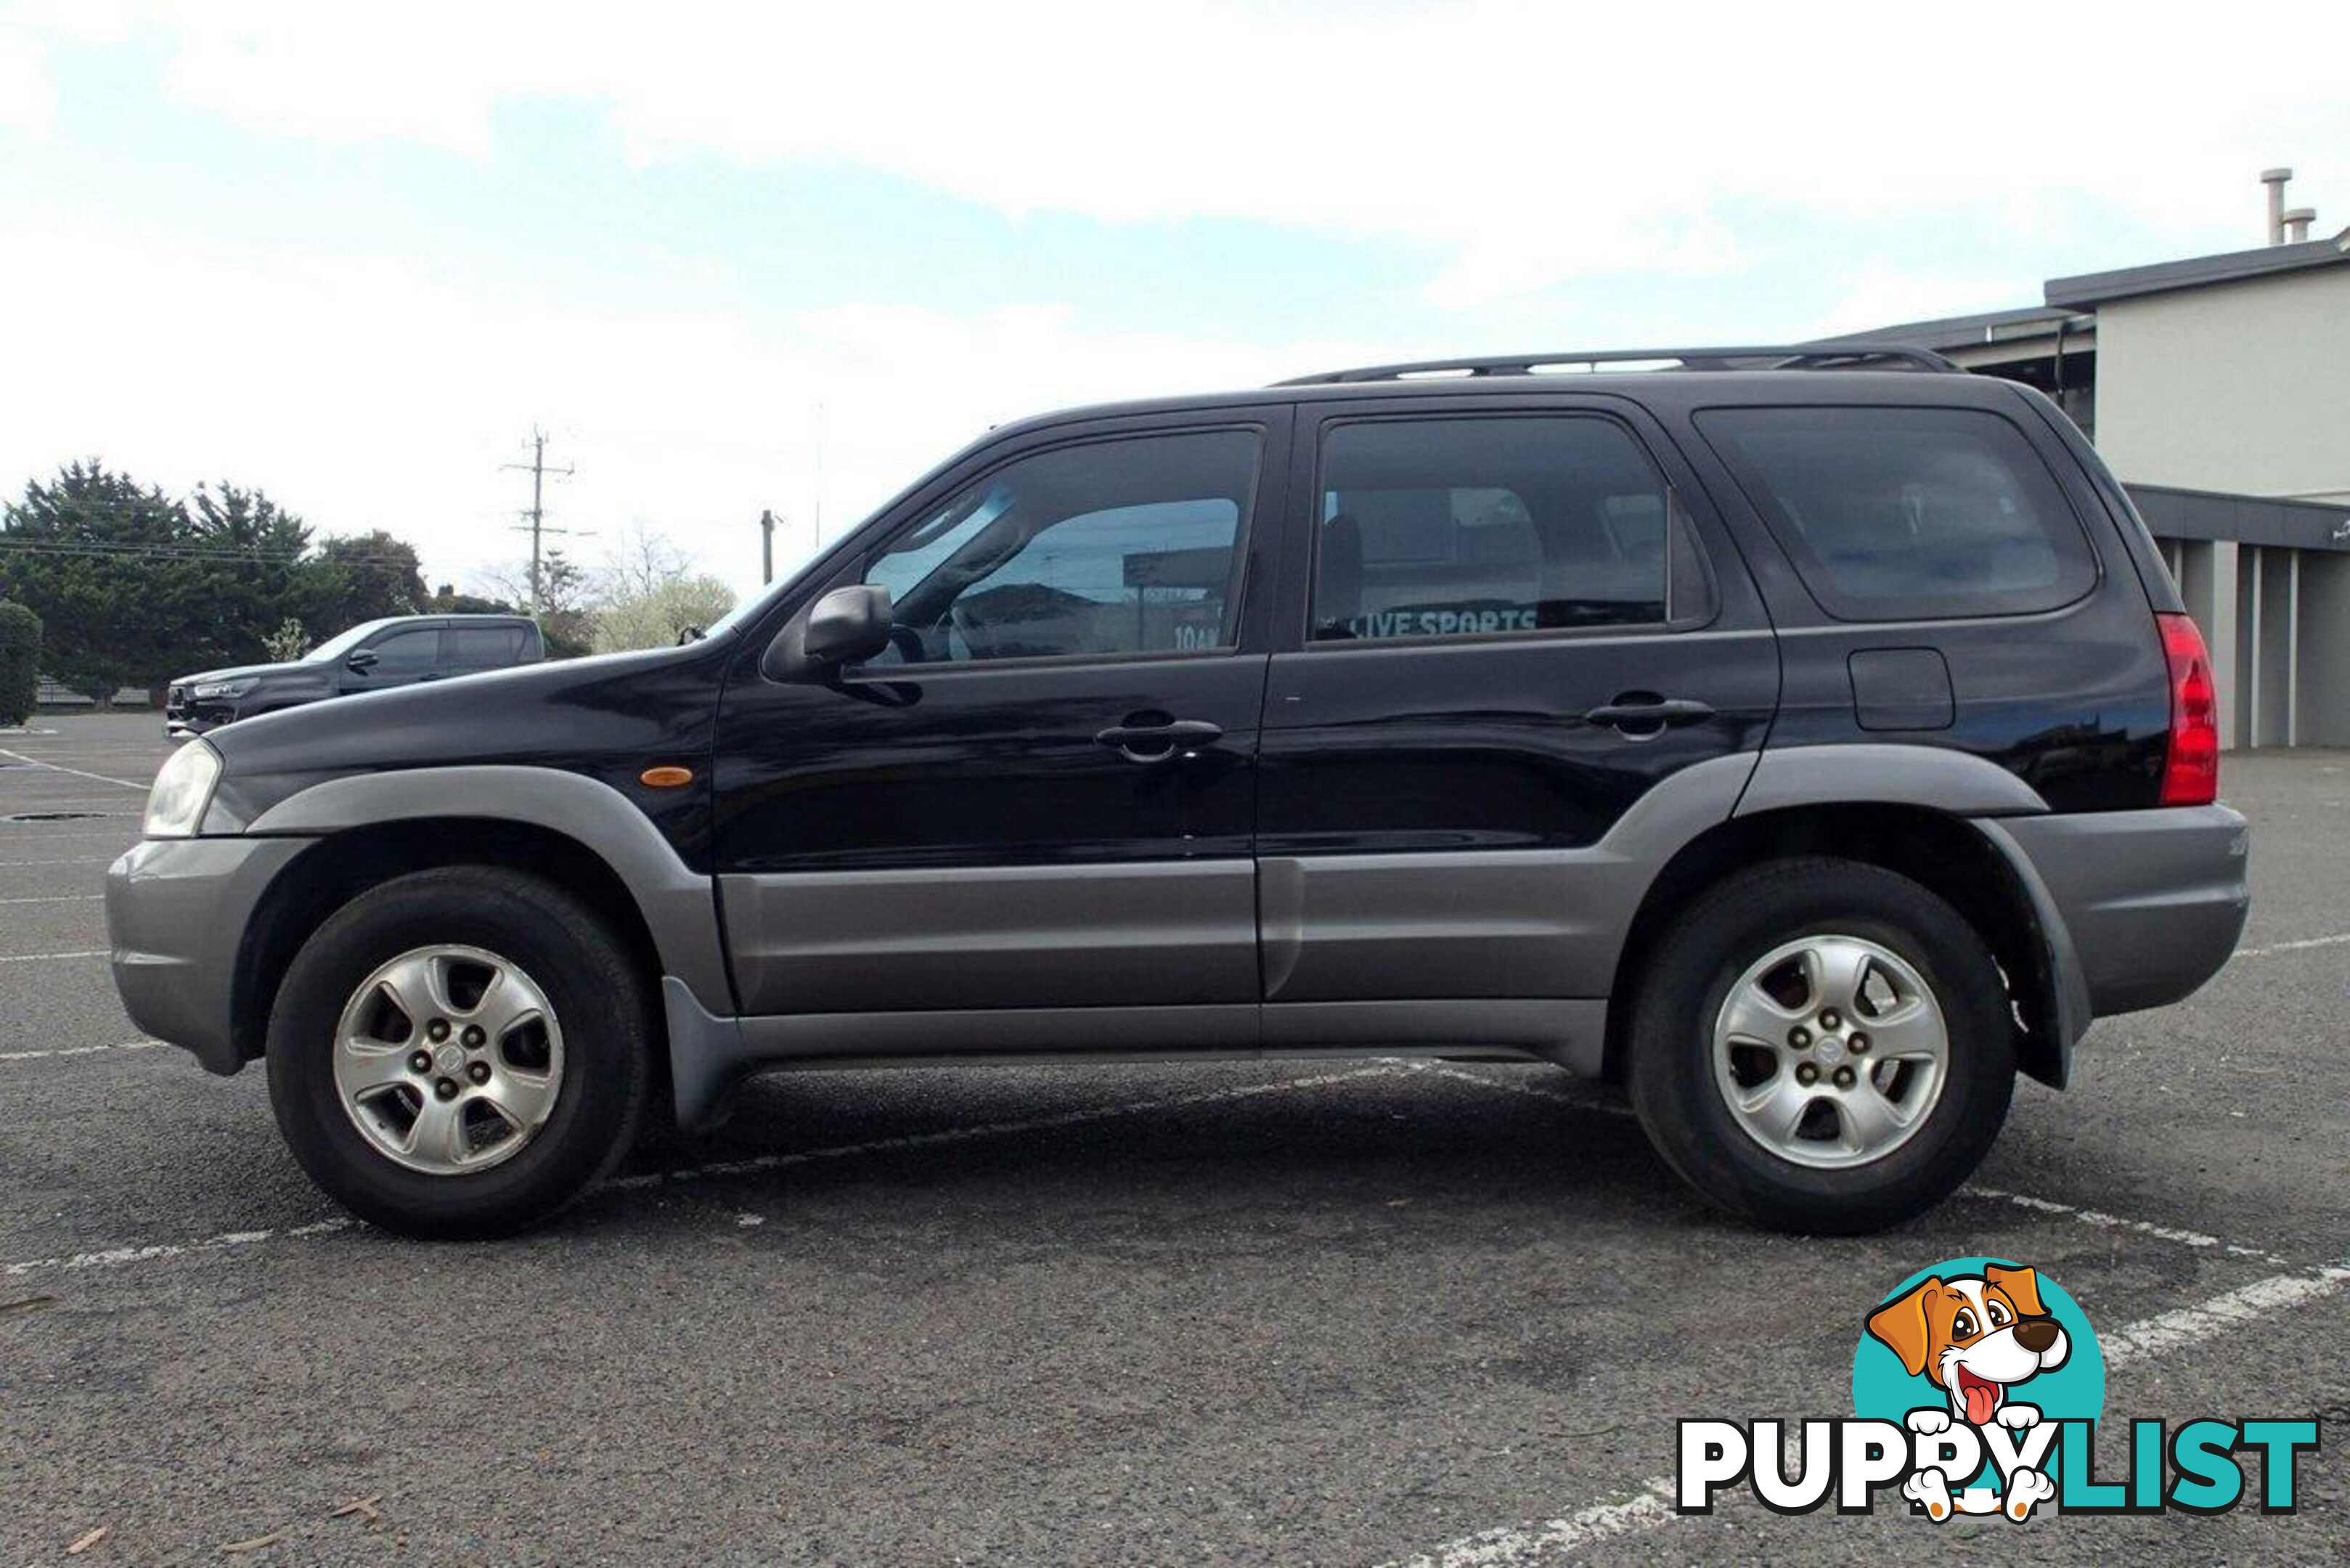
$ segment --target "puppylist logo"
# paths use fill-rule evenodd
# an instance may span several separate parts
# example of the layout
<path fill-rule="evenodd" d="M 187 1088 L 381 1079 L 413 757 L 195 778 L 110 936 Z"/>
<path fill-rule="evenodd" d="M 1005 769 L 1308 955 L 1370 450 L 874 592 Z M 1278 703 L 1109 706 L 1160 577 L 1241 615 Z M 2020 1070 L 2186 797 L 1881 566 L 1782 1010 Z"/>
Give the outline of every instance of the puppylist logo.
<path fill-rule="evenodd" d="M 2298 1458 L 2320 1445 L 2317 1419 L 2190 1419 L 2170 1428 L 2161 1418 L 2129 1422 L 2127 1478 L 2098 1480 L 2095 1439 L 2105 1397 L 2105 1362 L 2086 1316 L 2063 1289 L 2027 1265 L 1984 1258 L 1951 1260 L 1913 1275 L 1866 1313 L 1853 1366 L 1854 1418 L 1691 1419 L 1679 1423 L 1677 1511 L 1707 1514 L 1721 1490 L 1743 1484 L 1763 1505 L 1782 1513 L 1874 1511 L 1881 1492 L 1928 1521 L 1998 1513 L 2019 1524 L 2044 1508 L 2077 1514 L 2217 1513 L 2237 1507 L 2249 1490 L 2243 1455 L 2260 1451 L 2260 1507 L 2268 1513 L 2294 1511 Z"/>

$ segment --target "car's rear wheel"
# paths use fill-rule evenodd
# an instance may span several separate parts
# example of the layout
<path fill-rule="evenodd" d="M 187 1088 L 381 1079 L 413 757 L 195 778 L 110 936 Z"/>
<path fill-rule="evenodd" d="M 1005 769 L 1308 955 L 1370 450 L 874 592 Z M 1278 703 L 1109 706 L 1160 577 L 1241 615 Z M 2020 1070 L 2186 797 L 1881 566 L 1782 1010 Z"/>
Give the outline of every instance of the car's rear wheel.
<path fill-rule="evenodd" d="M 1928 1209 L 1967 1179 L 1998 1136 L 2013 1087 L 2013 1041 L 2000 971 L 1981 938 L 1956 910 L 1921 884 L 1877 866 L 1810 857 L 1770 863 L 1733 876 L 1691 906 L 1665 936 L 1638 991 L 1629 1084 L 1641 1121 L 1666 1162 L 1713 1203 L 1760 1223 L 1804 1232 L 1858 1232 L 1891 1225 Z"/>
<path fill-rule="evenodd" d="M 592 910 L 548 881 L 499 867 L 464 867 L 419 872 L 369 889 L 326 921 L 294 959 L 272 1013 L 266 1051 L 273 1106 L 294 1154 L 317 1182 L 362 1220 L 409 1235 L 464 1238 L 510 1232 L 546 1219 L 577 1197 L 625 1152 L 643 1115 L 657 1025 L 631 956 Z"/>

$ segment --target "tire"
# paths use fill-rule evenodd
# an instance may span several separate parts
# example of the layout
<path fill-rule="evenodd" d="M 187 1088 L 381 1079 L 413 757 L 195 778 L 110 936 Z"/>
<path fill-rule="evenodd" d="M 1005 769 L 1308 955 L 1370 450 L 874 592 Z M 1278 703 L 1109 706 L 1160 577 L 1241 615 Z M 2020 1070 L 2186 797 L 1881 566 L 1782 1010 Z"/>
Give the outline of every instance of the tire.
<path fill-rule="evenodd" d="M 605 1174 L 629 1148 L 644 1115 L 660 1026 L 634 959 L 593 910 L 558 887 L 528 874 L 490 867 L 453 867 L 403 876 L 362 893 L 327 919 L 296 954 L 272 1010 L 265 1049 L 272 1103 L 282 1133 L 308 1176 L 357 1217 L 392 1232 L 421 1238 L 470 1239 L 508 1234 L 546 1220 Z M 469 1019 L 484 1023 L 482 1043 L 467 1050 Z"/>
<path fill-rule="evenodd" d="M 1999 1135 L 2013 1091 L 2014 1047 L 2003 980 L 1987 944 L 1950 905 L 1917 881 L 1873 865 L 1826 857 L 1773 861 L 1733 875 L 1696 901 L 1666 933 L 1638 987 L 1628 1084 L 1639 1120 L 1663 1159 L 1709 1202 L 1762 1226 L 1804 1233 L 1861 1234 L 1903 1221 L 1930 1208 L 1969 1178 Z M 1866 992 L 1861 1005 L 1836 1011 L 1834 1029 L 1822 1029 L 1823 1002 L 1856 966 Z M 1868 1037 L 1870 996 L 1883 997 L 1884 1038 Z M 1754 971 L 1792 950 L 1794 954 L 1748 986 Z M 1936 1021 L 1944 1038 L 1939 1068 L 1931 1048 Z M 1904 989 L 1921 989 L 1930 1008 L 1920 1012 Z M 1744 1005 L 1727 1011 L 1734 987 Z M 1748 1042 L 1768 1033 L 1767 1051 Z"/>

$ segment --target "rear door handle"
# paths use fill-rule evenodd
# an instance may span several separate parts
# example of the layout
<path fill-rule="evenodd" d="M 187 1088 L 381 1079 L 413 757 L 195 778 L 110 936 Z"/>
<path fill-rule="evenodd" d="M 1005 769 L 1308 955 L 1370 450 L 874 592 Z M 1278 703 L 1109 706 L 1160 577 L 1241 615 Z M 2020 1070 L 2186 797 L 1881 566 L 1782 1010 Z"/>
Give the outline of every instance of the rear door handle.
<path fill-rule="evenodd" d="M 1214 722 L 1197 720 L 1175 720 L 1161 723 L 1114 725 L 1097 732 L 1097 742 L 1117 750 L 1128 761 L 1146 764 L 1160 763 L 1195 751 L 1221 738 L 1224 732 Z"/>
<path fill-rule="evenodd" d="M 1636 736 L 1654 735 L 1666 728 L 1704 722 L 1713 717 L 1716 710 L 1703 701 L 1687 699 L 1664 699 L 1628 695 L 1613 702 L 1596 707 L 1583 715 L 1588 723 L 1613 726 Z"/>

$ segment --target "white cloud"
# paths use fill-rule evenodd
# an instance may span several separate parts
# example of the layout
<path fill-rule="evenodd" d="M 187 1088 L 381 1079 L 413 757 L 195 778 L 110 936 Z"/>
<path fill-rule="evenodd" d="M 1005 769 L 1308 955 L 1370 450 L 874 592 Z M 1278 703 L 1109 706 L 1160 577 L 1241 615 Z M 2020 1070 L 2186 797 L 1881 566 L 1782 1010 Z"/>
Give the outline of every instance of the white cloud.
<path fill-rule="evenodd" d="M 1724 205 L 1751 198 L 1848 221 L 1924 223 L 1967 212 L 2030 213 L 2037 198 L 2093 199 L 2181 238 L 2258 234 L 2250 174 L 2266 162 L 2350 144 L 2350 105 L 2337 81 L 2350 16 L 2339 5 L 2239 4 L 2186 30 L 2142 4 L 2070 6 L 2060 36 L 2040 4 L 1584 6 L 1513 0 L 1440 5 L 1115 5 L 1087 0 L 811 5 L 410 3 L 362 11 L 296 0 L 146 0 L 145 14 L 176 41 L 170 80 L 182 97 L 255 125 L 340 140 L 397 136 L 478 155 L 502 101 L 550 96 L 603 106 L 639 159 L 710 154 L 753 163 L 826 159 L 883 170 L 1013 213 L 1063 210 L 1118 221 L 1224 217 L 1430 244 L 1449 258 L 1429 290 L 1438 303 L 1471 306 L 1595 272 L 1719 270 L 1728 263 Z"/>
<path fill-rule="evenodd" d="M 0 22 L 0 130 L 17 130 L 45 138 L 49 132 L 56 107 L 55 94 L 44 72 L 41 48 L 29 34 L 10 30 Z"/>
<path fill-rule="evenodd" d="M 1363 344 L 1222 345 L 1189 337 L 1094 334 L 1063 308 L 1014 305 L 966 318 L 905 305 L 842 307 L 776 323 L 687 308 L 602 314 L 494 295 L 402 263 L 197 245 L 73 219 L 0 221 L 10 279 L 0 323 L 12 364 L 39 370 L 0 378 L 0 474 L 36 475 L 88 455 L 172 489 L 223 477 L 262 485 L 325 532 L 386 528 L 420 545 L 435 580 L 477 581 L 481 570 L 527 553 L 515 514 L 527 498 L 527 477 L 499 466 L 518 460 L 528 418 L 540 418 L 555 437 L 549 459 L 579 471 L 549 489 L 551 523 L 599 535 L 553 541 L 592 562 L 635 520 L 663 530 L 741 588 L 755 579 L 758 510 L 772 504 L 791 520 L 776 543 L 780 564 L 807 552 L 816 496 L 816 400 L 823 399 L 823 504 L 827 538 L 993 422 L 1083 400 L 1251 384 L 1377 353 Z"/>
<path fill-rule="evenodd" d="M 1066 211 L 1119 222 L 1229 217 L 1419 248 L 1430 257 L 1429 299 L 1466 312 L 1593 272 L 1736 275 L 1807 215 L 1838 229 L 1999 223 L 2033 232 L 2106 211 L 2209 248 L 2257 238 L 2259 166 L 2350 145 L 2350 107 L 2331 79 L 2350 27 L 2334 10 L 2240 5 L 2187 36 L 2140 7 L 2080 10 L 2060 47 L 2036 8 L 1982 5 L 1964 14 L 1878 5 L 1625 11 L 1513 4 L 1153 7 L 1066 4 L 776 7 L 411 4 L 368 11 L 276 0 L 46 0 L 0 15 L 0 128 L 45 132 L 57 116 L 43 55 L 129 40 L 160 53 L 172 93 L 244 124 L 337 142 L 394 139 L 489 157 L 503 108 L 548 98 L 598 108 L 634 158 L 837 162 L 885 171 L 1014 214 Z M 0 211 L 0 337 L 17 373 L 0 379 L 0 476 L 24 476 L 90 454 L 174 488 L 221 476 L 261 483 L 327 530 L 387 527 L 422 545 L 434 576 L 464 579 L 522 553 L 523 476 L 501 471 L 536 417 L 579 473 L 551 490 L 556 523 L 604 535 L 564 543 L 590 558 L 632 520 L 667 531 L 741 587 L 754 569 L 759 507 L 785 510 L 784 558 L 807 548 L 821 398 L 824 514 L 831 535 L 988 422 L 1081 400 L 1256 383 L 1327 365 L 1407 356 L 1428 343 L 1202 340 L 1173 330 L 1105 335 L 1037 289 L 976 314 L 884 300 L 777 318 L 688 306 L 591 309 L 372 255 L 304 254 L 142 232 L 83 208 Z M 2012 281 L 1981 276 L 1955 232 L 1950 265 L 1906 272 L 1865 260 L 1821 332 L 2021 302 Z M 711 258 L 635 258 L 679 286 L 639 290 L 648 301 L 729 296 L 691 274 Z M 2350 171 L 2309 167 L 2294 196 L 2350 219 Z M 1773 227 L 1741 231 L 1733 215 L 1758 209 Z"/>
<path fill-rule="evenodd" d="M 1828 313 L 1788 336 L 1800 341 L 1906 323 L 2037 304 L 2037 300 L 2020 296 L 2012 279 L 1934 273 L 1906 272 L 1871 265 L 1850 281 L 1843 297 Z"/>

